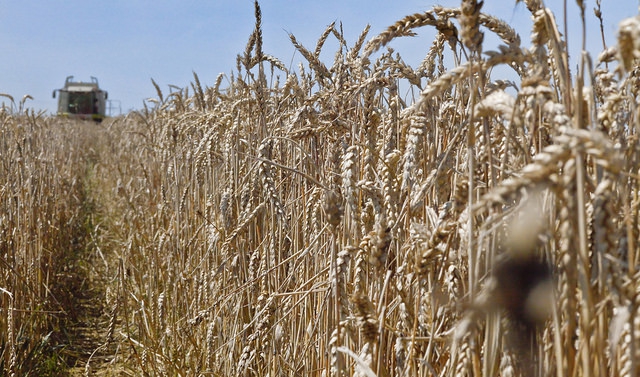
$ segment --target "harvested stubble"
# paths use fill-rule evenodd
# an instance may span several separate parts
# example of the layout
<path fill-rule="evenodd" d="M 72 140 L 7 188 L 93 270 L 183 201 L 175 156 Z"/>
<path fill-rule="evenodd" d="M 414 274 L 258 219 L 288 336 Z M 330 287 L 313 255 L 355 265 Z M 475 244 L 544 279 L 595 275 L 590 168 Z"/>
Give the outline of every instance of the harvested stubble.
<path fill-rule="evenodd" d="M 213 87 L 202 87 L 197 75 L 191 87 L 164 97 L 158 85 L 155 106 L 115 121 L 105 130 L 111 143 L 95 168 L 100 181 L 90 193 L 101 220 L 101 248 L 110 273 L 111 341 L 119 345 L 115 358 L 138 375 L 337 376 L 514 376 L 635 375 L 638 371 L 636 354 L 640 347 L 637 260 L 639 226 L 637 81 L 639 48 L 633 41 L 640 24 L 636 18 L 624 22 L 617 50 L 605 53 L 594 71 L 585 59 L 574 77 L 568 69 L 568 56 L 553 16 L 540 1 L 525 1 L 533 17 L 532 48 L 522 48 L 519 36 L 505 23 L 483 13 L 477 1 L 464 0 L 460 9 L 441 8 L 406 17 L 366 43 L 368 27 L 351 48 L 334 24 L 328 26 L 313 50 L 290 38 L 307 62 L 294 73 L 262 50 L 261 13 L 256 2 L 256 27 L 225 89 L 220 76 Z M 28 275 L 30 248 L 16 249 L 2 244 L 4 263 L 14 267 L 3 274 L 2 309 L 19 308 L 17 291 L 43 287 L 15 277 Z M 410 67 L 390 51 L 374 55 L 397 37 L 412 35 L 417 27 L 436 27 L 437 37 L 418 70 Z M 12 184 L 24 195 L 35 195 L 18 175 L 2 188 L 3 204 L 12 218 L 25 216 L 25 206 L 17 206 Z M 2 118 L 3 142 L 17 154 L 13 127 L 29 119 L 4 114 Z M 5 368 L 15 368 L 16 330 L 5 332 Z M 318 59 L 327 38 L 336 38 L 340 47 L 332 66 Z M 40 180 L 41 190 L 52 190 L 67 170 L 58 164 Z M 497 64 L 514 68 L 516 85 L 489 75 Z M 483 54 L 482 33 L 494 33 L 507 45 Z M 526 276 L 529 263 L 539 272 L 551 267 L 552 279 L 516 276 L 509 265 Z M 401 98 L 399 82 L 421 93 L 417 98 Z M 33 119 L 33 129 L 53 131 L 49 120 Z M 16 234 L 16 225 L 3 220 L 2 233 Z M 443 63 L 450 52 L 457 65 L 445 71 Z M 19 328 L 15 313 L 3 326 Z M 16 259 L 7 259 L 7 250 L 15 250 Z M 543 281 L 544 289 L 528 283 Z M 12 171 L 3 157 L 4 171 Z"/>

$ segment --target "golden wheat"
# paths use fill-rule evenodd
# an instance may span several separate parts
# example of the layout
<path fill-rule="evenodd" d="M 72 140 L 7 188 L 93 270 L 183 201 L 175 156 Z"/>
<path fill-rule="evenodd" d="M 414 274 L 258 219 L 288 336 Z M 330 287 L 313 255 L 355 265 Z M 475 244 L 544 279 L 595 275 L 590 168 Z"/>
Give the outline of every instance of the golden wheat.
<path fill-rule="evenodd" d="M 640 74 L 637 17 L 622 22 L 616 46 L 604 46 L 595 68 L 585 61 L 577 75 L 571 76 L 566 43 L 550 10 L 540 1 L 524 1 L 532 16 L 531 48 L 522 48 L 520 36 L 505 22 L 481 12 L 483 2 L 463 0 L 459 9 L 439 7 L 404 17 L 373 38 L 367 25 L 350 49 L 340 24 L 330 23 L 310 50 L 290 34 L 292 44 L 305 60 L 294 71 L 263 50 L 262 11 L 255 1 L 256 26 L 238 57 L 236 71 L 207 87 L 195 73 L 190 89 L 173 87 L 168 97 L 152 79 L 158 97 L 139 111 L 95 125 L 44 116 L 20 104 L 0 110 L 0 265 L 0 345 L 2 374 L 140 375 L 295 376 L 512 376 L 637 375 L 637 358 L 640 342 L 638 259 L 640 215 L 637 93 Z M 435 27 L 435 38 L 415 69 L 391 48 L 395 38 L 413 35 L 423 26 Z M 331 63 L 323 61 L 328 38 L 335 38 L 340 46 Z M 502 45 L 488 49 L 482 36 L 495 35 Z M 513 77 L 496 77 L 499 64 L 511 68 Z"/>

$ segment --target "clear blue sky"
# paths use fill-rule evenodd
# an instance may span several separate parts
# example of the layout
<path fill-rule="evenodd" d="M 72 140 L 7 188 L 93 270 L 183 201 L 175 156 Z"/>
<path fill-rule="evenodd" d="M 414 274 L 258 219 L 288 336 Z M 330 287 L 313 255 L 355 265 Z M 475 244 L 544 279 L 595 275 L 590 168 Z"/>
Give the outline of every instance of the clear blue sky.
<path fill-rule="evenodd" d="M 213 85 L 218 74 L 234 71 L 237 54 L 242 52 L 254 27 L 253 0 L 154 0 L 123 0 L 101 1 L 73 0 L 59 1 L 51 0 L 0 0 L 0 93 L 11 94 L 17 101 L 28 93 L 35 98 L 27 103 L 32 108 L 55 111 L 57 101 L 51 97 L 52 91 L 62 87 L 66 76 L 72 75 L 78 80 L 89 81 L 91 76 L 97 77 L 112 99 L 121 100 L 123 111 L 142 108 L 144 98 L 155 97 L 151 77 L 168 93 L 168 85 L 189 86 L 195 70 L 204 85 Z M 371 24 L 371 38 L 405 15 L 429 10 L 432 5 L 459 6 L 460 0 L 322 0 L 318 1 L 284 0 L 262 0 L 264 51 L 275 56 L 288 65 L 304 60 L 291 45 L 287 33 L 292 32 L 300 42 L 312 50 L 323 29 L 333 21 L 342 22 L 347 41 L 352 44 L 367 24 Z M 497 16 L 512 24 L 520 33 L 525 46 L 529 46 L 530 16 L 523 4 L 507 0 L 485 0 L 483 11 Z M 638 14 L 638 0 L 601 0 L 608 45 L 614 44 L 619 20 Z M 422 38 L 405 38 L 392 42 L 391 46 L 411 65 L 416 66 L 429 49 L 431 31 L 425 27 Z M 599 28 L 593 15 L 594 0 L 586 1 L 590 23 L 588 41 L 594 52 L 601 51 Z M 577 47 L 579 18 L 575 1 L 567 0 L 571 28 L 570 43 Z M 562 23 L 562 0 L 547 0 Z M 333 57 L 336 44 L 327 43 L 324 57 L 330 62 Z"/>

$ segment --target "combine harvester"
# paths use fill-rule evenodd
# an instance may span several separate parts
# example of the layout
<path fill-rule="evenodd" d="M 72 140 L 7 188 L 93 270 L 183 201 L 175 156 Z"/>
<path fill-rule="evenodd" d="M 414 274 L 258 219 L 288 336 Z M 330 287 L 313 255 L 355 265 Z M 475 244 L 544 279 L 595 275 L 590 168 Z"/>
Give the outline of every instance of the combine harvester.
<path fill-rule="evenodd" d="M 55 92 L 59 92 L 58 106 L 57 115 L 61 116 L 86 120 L 90 119 L 97 122 L 101 122 L 105 118 L 108 93 L 99 87 L 97 78 L 91 76 L 91 82 L 77 82 L 73 81 L 73 76 L 68 76 L 65 81 L 64 88 L 53 91 L 53 98 L 57 97 Z"/>

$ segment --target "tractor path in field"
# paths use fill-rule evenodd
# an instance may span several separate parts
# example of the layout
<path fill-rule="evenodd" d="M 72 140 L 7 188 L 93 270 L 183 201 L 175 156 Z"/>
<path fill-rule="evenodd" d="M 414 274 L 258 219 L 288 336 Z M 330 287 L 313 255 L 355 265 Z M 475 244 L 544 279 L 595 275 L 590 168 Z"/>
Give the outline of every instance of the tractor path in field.
<path fill-rule="evenodd" d="M 82 266 L 78 267 L 84 270 L 84 278 L 74 293 L 73 308 L 75 312 L 70 321 L 68 331 L 69 346 L 65 351 L 69 367 L 69 376 L 93 376 L 120 375 L 109 371 L 115 368 L 112 364 L 117 353 L 116 344 L 110 341 L 109 330 L 114 319 L 113 308 L 108 306 L 105 300 L 105 291 L 104 268 L 94 268 L 99 264 L 89 258 L 88 266 Z M 76 276 L 81 277 L 82 273 Z"/>
<path fill-rule="evenodd" d="M 107 292 L 113 288 L 118 275 L 117 262 L 113 261 L 114 257 L 109 246 L 103 244 L 101 221 L 102 190 L 97 189 L 103 185 L 103 179 L 95 168 L 103 163 L 103 156 L 97 143 L 104 142 L 106 136 L 101 127 L 85 129 L 90 136 L 85 139 L 85 152 L 83 177 L 83 192 L 78 203 L 82 208 L 78 226 L 78 242 L 70 252 L 64 297 L 68 297 L 66 310 L 68 315 L 61 324 L 61 348 L 60 355 L 66 363 L 68 376 L 113 376 L 130 375 L 121 368 L 122 362 L 117 346 L 117 342 L 113 342 L 114 328 L 118 321 L 115 294 Z"/>

